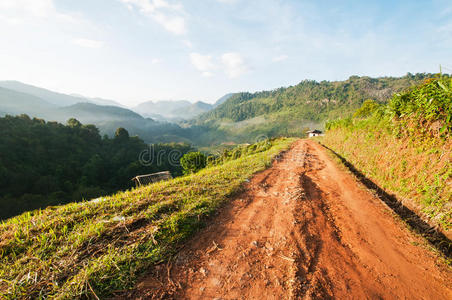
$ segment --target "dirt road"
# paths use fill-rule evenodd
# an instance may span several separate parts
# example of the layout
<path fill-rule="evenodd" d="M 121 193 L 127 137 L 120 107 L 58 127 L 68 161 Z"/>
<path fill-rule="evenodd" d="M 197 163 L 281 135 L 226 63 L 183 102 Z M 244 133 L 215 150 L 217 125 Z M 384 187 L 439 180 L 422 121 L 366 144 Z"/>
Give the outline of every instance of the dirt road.
<path fill-rule="evenodd" d="M 408 231 L 402 222 L 393 216 L 390 210 L 330 158 L 325 149 L 313 141 L 301 140 L 296 142 L 290 150 L 270 168 L 256 175 L 246 186 L 245 191 L 224 208 L 211 224 L 190 241 L 171 264 L 160 266 L 140 282 L 134 295 L 138 298 L 247 299 L 452 299 L 451 271 L 437 262 L 437 257 L 423 246 L 425 242 Z"/>

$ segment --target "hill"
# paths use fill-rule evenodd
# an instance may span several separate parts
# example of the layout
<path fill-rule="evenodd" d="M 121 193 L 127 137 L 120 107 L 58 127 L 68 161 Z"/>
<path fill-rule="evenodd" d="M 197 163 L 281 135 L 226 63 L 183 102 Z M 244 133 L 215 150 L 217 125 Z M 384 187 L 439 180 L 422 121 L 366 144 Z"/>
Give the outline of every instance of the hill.
<path fill-rule="evenodd" d="M 233 93 L 229 93 L 225 95 L 220 98 L 215 102 L 213 106 L 214 108 L 220 105 L 226 101 L 234 95 Z"/>
<path fill-rule="evenodd" d="M 45 122 L 40 119 L 31 119 L 25 115 L 18 117 L 8 116 L 0 119 L 0 154 L 0 219 L 13 216 L 24 211 L 96 197 L 132 187 L 131 178 L 137 175 L 152 173 L 160 171 L 171 171 L 174 176 L 182 174 L 182 168 L 177 164 L 169 164 L 168 153 L 172 153 L 173 157 L 180 157 L 191 149 L 190 145 L 182 144 L 156 144 L 151 147 L 136 137 L 130 137 L 127 131 L 119 128 L 112 139 L 100 136 L 98 129 L 92 125 L 83 125 L 75 119 L 71 119 L 66 126 L 55 122 Z M 144 157 L 147 163 L 139 160 L 143 153 L 148 153 L 148 157 Z M 153 158 L 158 152 L 160 162 Z M 155 153 L 149 153 L 151 148 Z"/>
<path fill-rule="evenodd" d="M 321 127 L 324 121 L 335 118 L 349 116 L 367 99 L 371 98 L 380 103 L 386 102 L 394 93 L 405 89 L 426 79 L 434 74 L 408 74 L 402 77 L 386 77 L 376 78 L 352 76 L 348 80 L 331 82 L 326 81 L 318 82 L 311 80 L 305 80 L 294 86 L 267 91 L 252 93 L 235 93 L 219 106 L 191 121 L 190 124 L 194 125 L 205 126 L 211 129 L 223 131 L 230 141 L 240 142 L 252 140 L 262 135 L 271 137 L 283 135 L 288 136 L 301 136 L 306 128 Z"/>
<path fill-rule="evenodd" d="M 171 112 L 175 115 L 179 117 L 176 117 L 181 120 L 185 120 L 189 119 L 194 118 L 212 109 L 213 105 L 199 101 L 194 103 L 189 105 L 189 106 L 176 109 Z"/>
<path fill-rule="evenodd" d="M 157 102 L 150 101 L 142 103 L 131 109 L 132 110 L 146 117 L 155 118 L 159 120 L 176 122 L 193 118 L 199 115 L 212 109 L 212 105 L 199 101 L 195 103 L 192 103 L 186 100 L 180 100 L 178 101 L 155 101 Z"/>
<path fill-rule="evenodd" d="M 0 116 L 3 116 L 7 114 L 13 115 L 22 114 L 34 114 L 40 116 L 44 115 L 48 112 L 56 108 L 56 106 L 38 97 L 8 89 L 2 88 L 0 86 Z"/>
<path fill-rule="evenodd" d="M 122 127 L 127 129 L 131 135 L 138 135 L 146 142 L 150 143 L 161 142 L 192 142 L 188 137 L 191 136 L 189 130 L 183 129 L 178 125 L 165 122 L 157 122 L 149 118 L 145 118 L 138 114 L 128 109 L 116 106 L 108 105 L 99 105 L 89 102 L 84 98 L 75 97 L 57 93 L 17 82 L 7 81 L 9 82 L 0 82 L 0 84 L 28 92 L 33 94 L 26 93 L 0 87 L 0 116 L 9 115 L 18 115 L 25 114 L 50 121 L 55 121 L 63 123 L 72 118 L 75 118 L 85 124 L 93 124 L 98 127 L 102 135 L 106 134 L 112 137 L 118 127 Z M 70 103 L 78 101 L 74 104 L 67 106 L 61 106 L 61 103 Z M 50 103 L 41 96 L 52 101 Z"/>
<path fill-rule="evenodd" d="M 385 106 L 369 100 L 350 118 L 341 119 L 327 123 L 327 134 L 321 141 L 332 149 L 377 185 L 392 195 L 404 205 L 421 216 L 428 223 L 439 228 L 450 238 L 452 237 L 452 194 L 451 181 L 452 177 L 451 156 L 452 143 L 450 138 L 452 131 L 452 79 L 445 75 L 428 80 L 402 93 L 396 93 Z"/>
<path fill-rule="evenodd" d="M 42 99 L 52 104 L 60 107 L 65 106 L 72 105 L 81 102 L 90 102 L 85 98 L 72 96 L 60 93 L 55 92 L 42 88 L 16 81 L 0 81 L 0 87 L 16 91 L 22 93 L 31 95 Z"/>
<path fill-rule="evenodd" d="M 53 297 L 67 299 L 111 296 L 114 291 L 122 290 L 132 287 L 138 275 L 151 266 L 166 259 L 176 250 L 179 245 L 203 226 L 207 217 L 211 215 L 236 192 L 251 175 L 266 168 L 277 154 L 289 147 L 293 140 L 282 139 L 274 141 L 267 148 L 268 140 L 250 148 L 238 159 L 232 159 L 205 169 L 198 173 L 112 195 L 101 200 L 76 203 L 30 212 L 0 223 L 0 296 L 8 298 L 22 298 Z"/>
<path fill-rule="evenodd" d="M 143 121 L 144 119 L 142 116 L 128 109 L 123 108 L 114 106 L 110 106 L 98 105 L 90 103 L 78 103 L 73 105 L 65 107 L 59 108 L 59 110 L 64 116 L 64 118 L 76 117 L 79 120 L 84 123 L 89 123 L 115 120 L 116 121 L 125 121 L 123 120 L 131 121 L 129 120 Z M 151 121 L 153 119 L 147 119 Z"/>
<path fill-rule="evenodd" d="M 47 89 L 42 88 L 27 84 L 17 81 L 0 81 L 0 86 L 7 89 L 41 98 L 47 102 L 60 107 L 72 105 L 78 103 L 88 102 L 100 105 L 105 105 L 123 107 L 124 109 L 124 106 L 117 102 L 113 100 L 109 100 L 100 98 L 91 98 L 80 95 L 74 94 L 69 95 L 52 91 Z"/>

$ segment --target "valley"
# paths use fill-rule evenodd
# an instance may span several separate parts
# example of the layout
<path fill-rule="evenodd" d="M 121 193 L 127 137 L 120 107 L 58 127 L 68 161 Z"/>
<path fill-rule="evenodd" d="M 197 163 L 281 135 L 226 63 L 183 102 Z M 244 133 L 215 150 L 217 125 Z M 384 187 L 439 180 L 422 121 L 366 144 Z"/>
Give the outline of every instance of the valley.
<path fill-rule="evenodd" d="M 248 300 L 399 299 L 452 300 L 452 61 L 452 2 L 446 0 L 424 1 L 397 1 L 218 0 L 200 1 L 164 0 L 67 1 L 61 0 L 0 0 L 0 300 L 85 300 L 239 299 Z"/>

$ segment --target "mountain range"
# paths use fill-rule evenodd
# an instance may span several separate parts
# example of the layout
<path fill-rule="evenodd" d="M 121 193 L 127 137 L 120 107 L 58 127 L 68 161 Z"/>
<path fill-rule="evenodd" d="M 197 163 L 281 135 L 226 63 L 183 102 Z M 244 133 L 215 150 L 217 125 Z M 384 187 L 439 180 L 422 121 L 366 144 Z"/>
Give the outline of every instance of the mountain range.
<path fill-rule="evenodd" d="M 343 81 L 323 81 L 305 80 L 296 85 L 272 90 L 252 93 L 244 92 L 224 95 L 214 105 L 199 101 L 194 103 L 186 100 L 174 101 L 148 101 L 129 109 L 121 106 L 116 101 L 58 93 L 14 81 L 0 81 L 0 115 L 10 114 L 15 115 L 24 113 L 51 121 L 65 122 L 70 118 L 75 118 L 85 124 L 95 124 L 100 130 L 101 134 L 113 135 L 118 126 L 126 128 L 131 135 L 138 135 L 146 142 L 188 142 L 203 146 L 225 143 L 251 142 L 263 136 L 271 137 L 278 136 L 300 136 L 308 129 L 317 128 L 322 129 L 325 120 L 349 116 L 368 98 L 384 104 L 393 93 L 401 91 L 435 75 L 423 73 L 413 75 L 409 73 L 401 77 L 381 77 L 377 78 L 353 76 Z"/>
<path fill-rule="evenodd" d="M 193 103 L 186 100 L 178 101 L 167 101 L 145 102 L 130 110 L 116 101 L 99 98 L 91 98 L 73 94 L 69 95 L 15 81 L 0 81 L 0 116 L 8 114 L 13 115 L 27 114 L 32 117 L 42 118 L 48 121 L 55 121 L 64 123 L 71 118 L 75 118 L 84 124 L 95 124 L 100 130 L 101 134 L 113 135 L 117 128 L 122 127 L 126 128 L 131 135 L 138 135 L 146 142 L 193 142 L 187 137 L 192 135 L 187 129 L 179 127 L 176 122 L 193 118 L 214 108 L 216 106 L 200 101 Z M 218 101 L 224 101 L 224 97 Z"/>

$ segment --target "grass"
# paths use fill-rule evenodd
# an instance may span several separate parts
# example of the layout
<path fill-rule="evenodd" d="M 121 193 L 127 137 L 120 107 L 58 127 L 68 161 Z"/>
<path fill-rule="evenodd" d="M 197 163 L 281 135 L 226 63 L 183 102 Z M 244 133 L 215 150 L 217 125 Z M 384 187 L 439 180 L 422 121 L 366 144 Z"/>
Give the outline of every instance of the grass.
<path fill-rule="evenodd" d="M 205 169 L 195 174 L 115 194 L 100 201 L 89 201 L 28 212 L 0 223 L 0 298 L 12 299 L 23 298 L 53 298 L 62 299 L 108 297 L 116 291 L 123 291 L 133 287 L 139 275 L 154 264 L 164 261 L 177 251 L 177 247 L 204 225 L 206 218 L 212 214 L 235 193 L 239 191 L 242 184 L 255 173 L 268 167 L 276 155 L 289 147 L 294 139 L 279 139 L 273 141 L 270 149 Z"/>
<path fill-rule="evenodd" d="M 328 131 L 321 142 L 341 155 L 365 175 L 386 191 L 393 194 L 411 209 L 421 214 L 430 224 L 437 225 L 446 233 L 452 231 L 452 189 L 451 185 L 452 179 L 452 169 L 451 165 L 452 155 L 452 143 L 450 139 L 445 139 L 418 134 L 397 136 L 389 129 L 386 121 L 375 118 L 363 120 L 351 120 L 352 123 L 345 126 L 339 126 Z"/>

